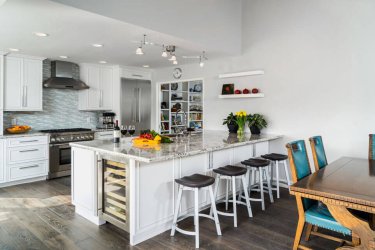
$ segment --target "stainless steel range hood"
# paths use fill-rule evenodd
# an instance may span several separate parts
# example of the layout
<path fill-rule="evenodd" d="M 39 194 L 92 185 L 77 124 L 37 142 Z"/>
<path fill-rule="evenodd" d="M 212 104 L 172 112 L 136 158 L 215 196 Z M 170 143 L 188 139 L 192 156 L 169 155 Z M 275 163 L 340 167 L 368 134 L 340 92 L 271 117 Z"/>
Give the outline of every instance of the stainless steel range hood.
<path fill-rule="evenodd" d="M 70 62 L 60 61 L 52 61 L 51 64 L 51 77 L 43 82 L 43 86 L 46 88 L 63 89 L 73 89 L 78 90 L 87 89 L 90 87 L 81 81 L 73 78 L 73 72 L 76 67 L 76 70 L 79 66 L 75 64 Z"/>

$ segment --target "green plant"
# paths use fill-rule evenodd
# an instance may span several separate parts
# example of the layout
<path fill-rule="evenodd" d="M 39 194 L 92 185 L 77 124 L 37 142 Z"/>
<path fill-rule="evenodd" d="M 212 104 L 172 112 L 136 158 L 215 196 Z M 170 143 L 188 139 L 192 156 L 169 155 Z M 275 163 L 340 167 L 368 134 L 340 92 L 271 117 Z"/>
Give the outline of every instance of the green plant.
<path fill-rule="evenodd" d="M 223 125 L 230 124 L 236 124 L 237 122 L 237 116 L 232 113 L 234 112 L 231 112 L 223 121 Z"/>
<path fill-rule="evenodd" d="M 252 114 L 254 115 L 249 114 L 247 117 L 248 125 L 249 127 L 253 127 L 254 126 L 260 129 L 266 128 L 267 126 L 268 125 L 266 120 L 265 120 L 263 115 L 259 114 Z"/>

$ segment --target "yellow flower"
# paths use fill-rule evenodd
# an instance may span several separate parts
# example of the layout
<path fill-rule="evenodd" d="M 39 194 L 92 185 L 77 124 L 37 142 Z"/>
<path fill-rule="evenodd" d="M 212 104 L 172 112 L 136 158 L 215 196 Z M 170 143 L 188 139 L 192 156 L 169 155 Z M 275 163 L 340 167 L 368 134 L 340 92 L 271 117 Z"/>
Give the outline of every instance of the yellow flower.
<path fill-rule="evenodd" d="M 158 134 L 154 139 L 154 141 L 161 141 L 161 138 Z"/>

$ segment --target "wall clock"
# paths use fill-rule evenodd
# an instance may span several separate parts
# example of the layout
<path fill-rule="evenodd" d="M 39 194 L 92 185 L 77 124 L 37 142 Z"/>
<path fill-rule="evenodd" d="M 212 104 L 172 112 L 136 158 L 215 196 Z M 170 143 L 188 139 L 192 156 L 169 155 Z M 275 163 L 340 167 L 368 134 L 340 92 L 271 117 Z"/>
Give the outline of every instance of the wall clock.
<path fill-rule="evenodd" d="M 176 79 L 180 79 L 182 75 L 182 69 L 180 68 L 175 68 L 173 71 L 173 77 Z"/>

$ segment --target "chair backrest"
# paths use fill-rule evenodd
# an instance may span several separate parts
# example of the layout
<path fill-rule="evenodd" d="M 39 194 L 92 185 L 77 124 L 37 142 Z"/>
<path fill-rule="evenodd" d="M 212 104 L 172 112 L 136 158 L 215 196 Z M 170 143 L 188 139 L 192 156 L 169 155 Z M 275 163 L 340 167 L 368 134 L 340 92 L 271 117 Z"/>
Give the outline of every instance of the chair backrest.
<path fill-rule="evenodd" d="M 328 164 L 325 152 L 323 141 L 321 136 L 316 136 L 309 138 L 314 162 L 315 170 L 317 171 L 324 167 Z"/>
<path fill-rule="evenodd" d="M 291 142 L 286 145 L 288 152 L 289 159 L 292 176 L 293 182 L 296 182 L 305 177 L 311 174 L 311 171 L 307 153 L 305 143 L 302 139 L 297 141 Z"/>
<path fill-rule="evenodd" d="M 375 160 L 375 134 L 369 134 L 369 157 L 367 157 L 371 160 Z"/>
<path fill-rule="evenodd" d="M 299 141 L 294 141 L 287 144 L 286 145 L 288 152 L 289 160 L 292 176 L 293 181 L 294 183 L 298 181 L 311 174 L 310 164 L 309 161 L 304 140 L 297 140 Z M 304 198 L 303 201 L 304 209 L 306 210 L 312 205 L 316 203 L 316 201 Z"/>

